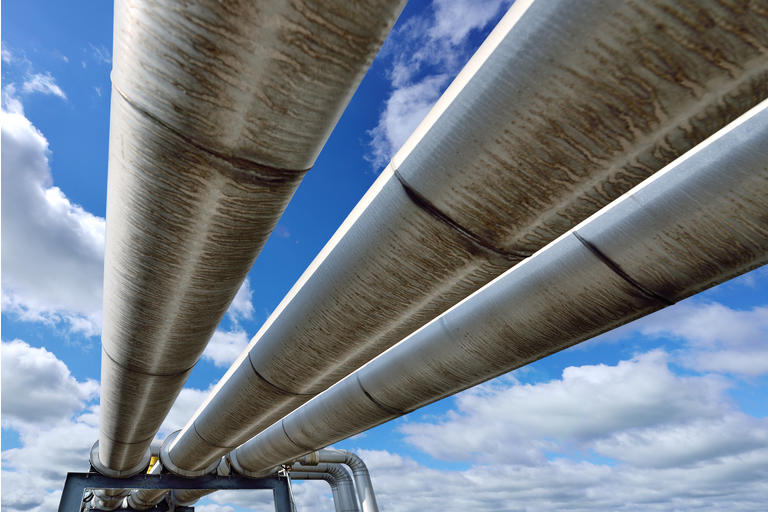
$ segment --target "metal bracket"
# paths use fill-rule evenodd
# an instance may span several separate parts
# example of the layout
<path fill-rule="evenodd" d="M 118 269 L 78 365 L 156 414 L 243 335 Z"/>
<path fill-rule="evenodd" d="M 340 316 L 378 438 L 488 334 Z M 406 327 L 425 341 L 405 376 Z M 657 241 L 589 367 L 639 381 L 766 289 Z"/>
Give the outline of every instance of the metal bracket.
<path fill-rule="evenodd" d="M 230 476 L 208 475 L 192 478 L 187 478 L 170 474 L 161 474 L 157 475 L 141 474 L 126 478 L 113 478 L 94 471 L 86 473 L 68 473 L 59 505 L 58 512 L 80 512 L 85 491 L 96 489 L 213 489 L 219 490 L 272 489 L 274 498 L 276 512 L 292 512 L 292 507 L 288 479 L 282 476 L 269 476 L 261 478 L 251 478 L 240 476 Z M 163 502 L 146 512 L 192 512 L 195 508 L 178 506 L 172 511 L 167 503 Z"/>

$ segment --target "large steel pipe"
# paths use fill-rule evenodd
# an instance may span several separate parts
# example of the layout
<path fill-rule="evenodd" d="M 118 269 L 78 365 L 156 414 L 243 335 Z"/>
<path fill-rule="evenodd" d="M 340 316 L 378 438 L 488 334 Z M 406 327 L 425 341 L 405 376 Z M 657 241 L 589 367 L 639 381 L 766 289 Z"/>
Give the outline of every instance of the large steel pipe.
<path fill-rule="evenodd" d="M 768 96 L 768 0 L 734 4 L 716 1 L 653 0 L 645 2 L 547 0 L 517 1 L 349 217 L 306 271 L 171 446 L 168 458 L 179 468 L 200 469 L 276 421 L 455 304 L 649 176 Z"/>
<path fill-rule="evenodd" d="M 105 269 L 100 440 L 92 458 L 96 468 L 113 476 L 129 475 L 146 467 L 148 446 L 302 177 L 314 160 L 401 10 L 404 1 L 274 0 L 260 2 L 199 0 L 194 2 L 118 0 L 115 6 L 114 57 Z"/>
<path fill-rule="evenodd" d="M 768 100 L 738 124 L 697 150 L 509 271 L 344 380 L 229 454 L 234 468 L 253 475 L 340 440 L 631 321 L 768 262 Z"/>

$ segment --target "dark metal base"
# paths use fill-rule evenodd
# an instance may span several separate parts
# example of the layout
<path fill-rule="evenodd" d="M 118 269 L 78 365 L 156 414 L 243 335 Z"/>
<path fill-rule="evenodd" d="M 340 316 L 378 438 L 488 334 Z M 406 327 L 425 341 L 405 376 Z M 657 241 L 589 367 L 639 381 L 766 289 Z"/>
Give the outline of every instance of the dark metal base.
<path fill-rule="evenodd" d="M 168 474 L 153 475 L 141 474 L 128 478 L 113 478 L 104 476 L 96 472 L 68 473 L 59 505 L 58 512 L 80 512 L 85 491 L 96 489 L 204 489 L 229 490 L 268 489 L 273 491 L 276 512 L 292 512 L 291 498 L 287 477 L 275 476 L 260 478 L 251 478 L 239 476 L 227 476 L 207 475 L 193 478 L 189 478 Z M 164 502 L 149 510 L 156 512 L 193 512 L 193 507 L 174 506 Z M 130 509 L 118 509 L 124 511 Z"/>

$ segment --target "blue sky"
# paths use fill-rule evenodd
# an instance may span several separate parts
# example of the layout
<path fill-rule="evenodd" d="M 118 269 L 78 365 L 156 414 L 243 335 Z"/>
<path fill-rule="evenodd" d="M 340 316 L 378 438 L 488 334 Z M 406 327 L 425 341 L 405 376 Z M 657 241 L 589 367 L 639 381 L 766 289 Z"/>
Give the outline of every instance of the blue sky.
<path fill-rule="evenodd" d="M 763 267 L 663 311 L 338 444 L 361 453 L 369 463 L 383 510 L 465 510 L 481 506 L 497 510 L 625 509 L 630 510 L 751 510 L 768 499 L 768 401 L 768 269 Z M 2 364 L 2 506 L 8 510 L 51 510 L 56 506 L 63 476 L 69 470 L 86 470 L 88 449 L 97 436 L 101 289 L 107 169 L 112 23 L 111 2 L 24 1 L 4 1 L 2 25 L 3 138 L 2 143 Z M 305 178 L 179 398 L 160 434 L 179 429 L 365 192 L 386 163 L 509 6 L 500 0 L 413 1 L 408 5 L 312 169 Z M 263 495 L 217 493 L 203 502 L 202 511 L 271 510 Z M 296 485 L 298 505 L 318 504 L 331 511 L 330 493 L 322 481 Z"/>

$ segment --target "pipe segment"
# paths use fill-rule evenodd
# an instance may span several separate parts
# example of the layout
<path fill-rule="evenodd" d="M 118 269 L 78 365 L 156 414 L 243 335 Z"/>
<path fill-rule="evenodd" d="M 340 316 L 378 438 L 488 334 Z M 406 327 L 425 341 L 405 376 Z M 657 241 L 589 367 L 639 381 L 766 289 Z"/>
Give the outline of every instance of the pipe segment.
<path fill-rule="evenodd" d="M 362 512 L 378 512 L 379 510 L 374 491 L 373 486 L 367 466 L 359 456 L 352 452 L 347 450 L 331 449 L 323 449 L 309 454 L 299 459 L 299 462 L 305 466 L 317 465 L 321 463 L 329 463 L 344 464 L 348 466 L 352 472 Z"/>
<path fill-rule="evenodd" d="M 113 90 L 111 112 L 102 348 L 101 431 L 93 465 L 107 474 L 137 473 L 146 469 L 148 448 L 159 427 L 305 172 L 309 169 L 398 16 L 405 1 L 273 0 L 264 2 L 200 0 L 196 2 L 117 0 L 115 7 Z"/>
<path fill-rule="evenodd" d="M 170 447 L 168 455 L 175 465 L 193 470 L 201 468 L 251 438 L 453 306 L 653 174 L 768 96 L 768 1 L 758 0 L 737 6 L 715 0 L 696 2 L 653 0 L 641 3 L 594 0 L 519 1 L 515 3 L 257 334 Z M 301 443 L 300 455 L 337 438 L 328 431 L 328 440 Z M 340 410 L 318 411 L 322 419 Z M 352 401 L 340 409 L 348 412 L 356 407 Z M 644 309 L 633 298 L 632 311 Z M 349 400 L 357 400 L 354 385 Z"/>
<path fill-rule="evenodd" d="M 768 145 L 768 100 L 658 174 L 463 301 L 321 395 L 279 421 L 231 453 L 246 471 L 259 472 L 346 438 L 644 316 L 768 262 L 768 161 L 765 150 Z"/>
<path fill-rule="evenodd" d="M 341 464 L 329 463 L 324 463 L 313 465 L 304 465 L 296 462 L 289 474 L 291 479 L 297 480 L 301 479 L 305 480 L 322 479 L 328 481 L 331 487 L 336 512 L 360 512 L 355 493 L 355 488 L 349 474 Z M 330 478 L 326 477 L 327 474 Z"/>

